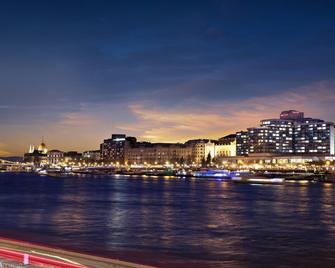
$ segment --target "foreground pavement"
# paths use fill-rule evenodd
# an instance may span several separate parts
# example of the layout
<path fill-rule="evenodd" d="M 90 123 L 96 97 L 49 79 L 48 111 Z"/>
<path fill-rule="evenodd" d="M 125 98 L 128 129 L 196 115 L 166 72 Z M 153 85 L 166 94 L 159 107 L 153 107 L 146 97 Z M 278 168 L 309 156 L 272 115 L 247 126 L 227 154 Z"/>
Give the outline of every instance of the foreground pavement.
<path fill-rule="evenodd" d="M 47 247 L 19 241 L 4 238 L 0 238 L 0 258 L 1 256 L 7 259 L 17 258 L 16 262 L 20 257 L 19 256 L 26 254 L 26 258 L 30 259 L 31 261 L 36 260 L 43 260 L 47 261 L 50 260 L 48 267 L 78 267 L 117 268 L 153 268 L 153 267 L 144 265 L 136 264 L 128 262 L 115 259 L 112 259 L 85 254 L 54 248 Z M 49 264 L 54 262 L 55 265 Z M 24 258 L 22 256 L 22 264 Z"/>

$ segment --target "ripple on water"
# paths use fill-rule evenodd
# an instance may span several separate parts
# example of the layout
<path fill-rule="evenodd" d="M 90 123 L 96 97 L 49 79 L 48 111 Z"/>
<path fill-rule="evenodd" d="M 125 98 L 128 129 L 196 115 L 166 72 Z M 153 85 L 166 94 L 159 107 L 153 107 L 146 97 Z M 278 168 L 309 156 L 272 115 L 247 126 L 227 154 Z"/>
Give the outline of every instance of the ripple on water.
<path fill-rule="evenodd" d="M 334 186 L 318 184 L 307 186 L 293 184 L 276 187 L 269 186 L 263 187 L 252 185 L 238 185 L 210 180 L 195 180 L 187 179 L 119 177 L 103 176 L 94 177 L 87 176 L 56 179 L 30 174 L 14 174 L 0 173 L 0 235 L 114 257 L 147 263 L 164 267 L 329 267 L 335 266 L 335 239 Z"/>

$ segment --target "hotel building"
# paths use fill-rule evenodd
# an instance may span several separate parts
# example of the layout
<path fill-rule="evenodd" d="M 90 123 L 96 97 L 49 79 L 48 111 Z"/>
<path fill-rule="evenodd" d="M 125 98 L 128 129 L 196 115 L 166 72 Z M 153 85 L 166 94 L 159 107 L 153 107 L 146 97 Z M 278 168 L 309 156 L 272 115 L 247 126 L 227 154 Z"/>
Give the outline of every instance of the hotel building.
<path fill-rule="evenodd" d="M 245 131 L 238 132 L 236 135 L 236 148 L 238 156 L 248 156 L 264 154 L 275 155 L 305 154 L 322 155 L 327 156 L 334 155 L 334 123 L 328 122 L 320 119 L 304 118 L 304 113 L 293 110 L 285 111 L 280 114 L 280 119 L 271 119 L 261 120 L 260 127 L 250 128 Z"/>
<path fill-rule="evenodd" d="M 117 162 L 121 164 L 125 163 L 125 154 L 126 148 L 128 148 L 131 144 L 136 143 L 136 138 L 132 137 L 128 137 L 127 138 L 125 134 L 112 134 L 112 137 L 109 139 L 105 139 L 101 145 L 100 146 L 100 151 L 101 159 L 113 162 Z"/>
<path fill-rule="evenodd" d="M 324 122 L 323 120 L 313 119 L 307 119 L 301 123 L 296 126 L 294 132 L 294 139 L 295 143 L 294 145 L 295 153 L 302 154 L 315 154 L 334 155 L 334 124 L 329 122 Z"/>

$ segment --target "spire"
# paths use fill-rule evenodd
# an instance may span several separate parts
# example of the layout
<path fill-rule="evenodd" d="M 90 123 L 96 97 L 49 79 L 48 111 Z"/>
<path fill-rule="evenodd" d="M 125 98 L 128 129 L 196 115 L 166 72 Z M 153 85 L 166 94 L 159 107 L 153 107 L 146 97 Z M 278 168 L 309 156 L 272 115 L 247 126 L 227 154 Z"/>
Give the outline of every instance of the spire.
<path fill-rule="evenodd" d="M 33 153 L 35 149 L 34 150 L 34 146 L 30 145 L 29 148 L 29 153 Z"/>
<path fill-rule="evenodd" d="M 46 154 L 47 152 L 48 151 L 46 146 L 44 142 L 44 136 L 42 136 L 42 143 L 39 145 L 38 150 L 40 152 Z"/>

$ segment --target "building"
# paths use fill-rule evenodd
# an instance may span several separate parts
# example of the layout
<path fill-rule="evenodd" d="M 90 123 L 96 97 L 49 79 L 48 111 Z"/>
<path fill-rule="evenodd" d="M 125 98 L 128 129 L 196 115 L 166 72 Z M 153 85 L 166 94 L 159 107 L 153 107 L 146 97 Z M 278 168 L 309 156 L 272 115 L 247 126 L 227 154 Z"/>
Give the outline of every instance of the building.
<path fill-rule="evenodd" d="M 192 155 L 192 161 L 196 164 L 201 164 L 202 162 L 207 160 L 209 156 L 212 161 L 224 156 L 236 156 L 236 134 L 232 134 L 227 136 L 223 137 L 218 140 L 211 140 L 205 139 L 191 140 L 186 142 L 185 145 L 191 147 Z"/>
<path fill-rule="evenodd" d="M 249 128 L 248 131 L 249 154 L 270 153 L 278 153 L 282 154 L 293 153 L 293 131 L 294 123 L 292 120 L 274 119 L 267 119 L 261 121 L 260 127 L 254 128 Z"/>
<path fill-rule="evenodd" d="M 87 151 L 83 152 L 82 157 L 84 161 L 91 162 L 95 162 L 100 160 L 101 159 L 101 155 L 100 150 L 89 150 L 91 151 Z"/>
<path fill-rule="evenodd" d="M 236 134 L 232 134 L 228 135 L 219 139 L 215 145 L 214 154 L 214 158 L 223 157 L 232 157 L 236 156 Z"/>
<path fill-rule="evenodd" d="M 179 164 L 188 163 L 190 164 L 192 161 L 192 148 L 184 144 L 162 143 L 136 142 L 132 144 L 126 149 L 125 156 L 125 160 L 127 164 L 155 164 L 159 165 L 179 163 Z"/>
<path fill-rule="evenodd" d="M 64 155 L 64 163 L 69 164 L 76 164 L 80 162 L 81 162 L 82 158 L 82 154 L 77 152 L 78 151 L 68 151 L 70 152 L 65 152 Z"/>
<path fill-rule="evenodd" d="M 196 164 L 200 165 L 202 162 L 207 160 L 208 156 L 213 160 L 217 157 L 226 156 L 236 156 L 236 141 L 235 134 L 221 138 L 219 141 L 206 139 L 202 139 L 190 140 L 184 143 L 161 143 L 139 142 L 134 142 L 130 143 L 126 146 L 124 152 L 125 158 L 125 163 L 130 164 L 156 164 L 160 165 L 169 164 Z"/>
<path fill-rule="evenodd" d="M 281 120 L 287 120 L 302 121 L 304 118 L 304 114 L 305 113 L 294 110 L 287 110 L 289 111 L 285 111 L 281 112 L 280 117 Z"/>
<path fill-rule="evenodd" d="M 51 165 L 57 165 L 63 162 L 64 160 L 64 152 L 57 150 L 51 150 L 47 152 L 48 163 Z"/>
<path fill-rule="evenodd" d="M 126 147 L 128 147 L 132 144 L 136 143 L 136 138 L 132 137 L 128 137 L 127 138 L 125 134 L 112 134 L 112 137 L 109 139 L 105 139 L 101 145 L 100 146 L 100 156 L 102 160 L 121 164 L 125 163 L 125 155 Z"/>
<path fill-rule="evenodd" d="M 48 150 L 43 140 L 36 150 L 35 147 L 30 145 L 30 147 L 28 153 L 25 153 L 24 156 L 24 162 L 33 164 L 36 168 L 37 167 L 43 166 L 48 164 L 48 159 L 47 154 Z"/>
<path fill-rule="evenodd" d="M 232 143 L 236 141 L 236 134 L 230 134 L 228 135 L 227 135 L 221 138 L 219 138 L 217 142 L 219 143 L 217 144 L 228 144 Z"/>
<path fill-rule="evenodd" d="M 329 122 L 324 122 L 323 120 L 307 119 L 305 121 L 299 124 L 295 127 L 294 134 L 294 141 L 295 139 L 294 149 L 295 153 L 302 154 L 313 154 L 334 155 L 334 124 Z"/>
<path fill-rule="evenodd" d="M 263 154 L 261 155 L 251 155 L 247 156 L 225 157 L 219 158 L 223 163 L 230 164 L 241 165 L 239 166 L 248 165 L 277 165 L 281 167 L 284 165 L 302 165 L 307 163 L 316 162 L 335 161 L 335 156 L 327 156 L 308 154 L 290 154 L 286 155 L 274 154 Z"/>
<path fill-rule="evenodd" d="M 198 139 L 194 140 L 190 140 L 185 143 L 185 145 L 191 148 L 192 155 L 191 153 L 192 162 L 199 165 L 200 164 L 207 159 L 209 155 L 212 160 L 215 156 L 215 142 L 217 141 L 206 139 Z"/>
<path fill-rule="evenodd" d="M 241 131 L 236 133 L 236 155 L 239 156 L 247 156 L 249 153 L 249 138 L 248 131 Z"/>
<path fill-rule="evenodd" d="M 334 155 L 334 123 L 324 121 L 320 119 L 304 118 L 304 114 L 305 113 L 293 110 L 283 111 L 280 115 L 280 119 L 268 119 L 262 120 L 259 127 L 248 128 L 247 131 L 243 131 L 236 133 L 236 151 L 238 156 L 247 156 L 263 154 L 274 155 L 301 154 L 307 154 Z"/>

